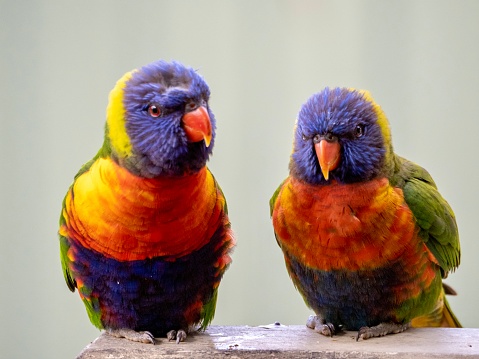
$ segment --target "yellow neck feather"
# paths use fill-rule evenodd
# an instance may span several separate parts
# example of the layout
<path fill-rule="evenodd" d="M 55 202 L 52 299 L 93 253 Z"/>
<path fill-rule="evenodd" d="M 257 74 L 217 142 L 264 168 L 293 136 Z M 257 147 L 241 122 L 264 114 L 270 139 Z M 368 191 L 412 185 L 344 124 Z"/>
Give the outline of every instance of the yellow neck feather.
<path fill-rule="evenodd" d="M 132 76 L 132 72 L 128 72 L 119 79 L 109 96 L 109 103 L 107 109 L 107 119 L 108 131 L 107 135 L 109 136 L 112 149 L 121 157 L 125 158 L 131 155 L 132 146 L 128 135 L 126 131 L 125 122 L 125 115 L 126 111 L 123 103 L 124 95 L 124 90 L 126 83 Z"/>

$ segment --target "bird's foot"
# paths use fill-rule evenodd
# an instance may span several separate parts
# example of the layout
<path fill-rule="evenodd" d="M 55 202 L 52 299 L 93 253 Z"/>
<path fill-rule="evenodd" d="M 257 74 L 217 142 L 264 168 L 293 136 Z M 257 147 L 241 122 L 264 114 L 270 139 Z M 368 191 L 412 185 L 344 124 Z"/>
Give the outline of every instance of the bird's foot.
<path fill-rule="evenodd" d="M 131 329 L 124 328 L 118 329 L 112 329 L 110 328 L 106 330 L 108 334 L 118 338 L 124 338 L 133 341 L 142 343 L 151 344 L 155 345 L 155 338 L 150 332 L 146 331 L 138 332 Z"/>
<path fill-rule="evenodd" d="M 336 330 L 335 326 L 331 323 L 326 323 L 321 317 L 314 315 L 310 315 L 307 321 L 306 326 L 316 331 L 316 332 L 326 336 L 330 336 L 331 337 L 336 334 Z"/>
<path fill-rule="evenodd" d="M 370 327 L 361 327 L 357 334 L 356 340 L 357 342 L 360 338 L 365 340 L 372 337 L 379 337 L 384 336 L 388 334 L 394 334 L 402 332 L 406 330 L 410 327 L 410 323 L 403 324 L 391 323 L 380 323 L 379 325 Z"/>
<path fill-rule="evenodd" d="M 186 331 L 185 331 L 181 329 L 177 331 L 173 330 L 172 330 L 167 333 L 167 337 L 168 341 L 175 340 L 177 344 L 184 341 L 187 337 Z"/>

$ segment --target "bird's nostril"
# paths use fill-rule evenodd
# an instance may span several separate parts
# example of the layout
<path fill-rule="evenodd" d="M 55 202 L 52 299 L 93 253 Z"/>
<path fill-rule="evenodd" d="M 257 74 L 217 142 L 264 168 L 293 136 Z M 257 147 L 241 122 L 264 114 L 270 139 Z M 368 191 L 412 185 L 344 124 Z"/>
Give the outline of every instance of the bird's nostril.
<path fill-rule="evenodd" d="M 325 134 L 324 139 L 328 141 L 329 142 L 336 142 L 338 139 L 338 137 L 329 132 Z"/>

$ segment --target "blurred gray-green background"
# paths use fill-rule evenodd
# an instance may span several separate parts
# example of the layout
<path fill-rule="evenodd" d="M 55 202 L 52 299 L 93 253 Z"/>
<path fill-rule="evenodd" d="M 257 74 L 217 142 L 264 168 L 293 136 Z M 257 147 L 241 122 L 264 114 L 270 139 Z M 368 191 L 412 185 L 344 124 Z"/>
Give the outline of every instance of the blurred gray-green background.
<path fill-rule="evenodd" d="M 396 152 L 426 167 L 455 211 L 461 234 L 462 264 L 447 280 L 460 294 L 449 301 L 465 327 L 479 327 L 478 297 L 479 243 L 477 236 L 479 183 L 479 1 L 447 1 L 307 1 L 256 0 L 173 1 L 121 0 L 81 1 L 50 0 L 4 1 L 0 2 L 0 200 L 0 358 L 71 358 L 100 333 L 90 324 L 77 293 L 71 294 L 63 281 L 58 254 L 57 225 L 62 199 L 78 168 L 95 154 L 101 144 L 108 93 L 122 73 L 157 59 L 175 59 L 200 70 L 212 89 L 211 105 L 217 119 L 217 140 L 210 166 L 226 194 L 238 244 L 232 265 L 221 283 L 215 325 L 259 325 L 279 321 L 285 324 L 302 324 L 310 312 L 290 282 L 273 235 L 269 216 L 268 199 L 287 173 L 294 120 L 301 105 L 313 93 L 327 86 L 346 86 L 368 89 L 390 118 Z"/>

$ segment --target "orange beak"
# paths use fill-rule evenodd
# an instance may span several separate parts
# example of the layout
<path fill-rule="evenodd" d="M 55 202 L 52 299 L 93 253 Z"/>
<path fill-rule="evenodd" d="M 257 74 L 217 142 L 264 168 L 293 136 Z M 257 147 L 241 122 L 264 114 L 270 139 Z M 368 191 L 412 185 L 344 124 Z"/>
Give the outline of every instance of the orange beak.
<path fill-rule="evenodd" d="M 210 145 L 212 137 L 212 128 L 210 119 L 207 110 L 203 105 L 194 110 L 185 114 L 182 119 L 183 127 L 188 141 L 193 142 L 198 142 L 204 140 L 207 148 Z"/>
<path fill-rule="evenodd" d="M 324 139 L 314 145 L 316 154 L 321 168 L 322 173 L 326 181 L 329 179 L 329 172 L 337 168 L 339 164 L 340 160 L 340 146 L 339 142 L 335 141 L 331 142 Z"/>

